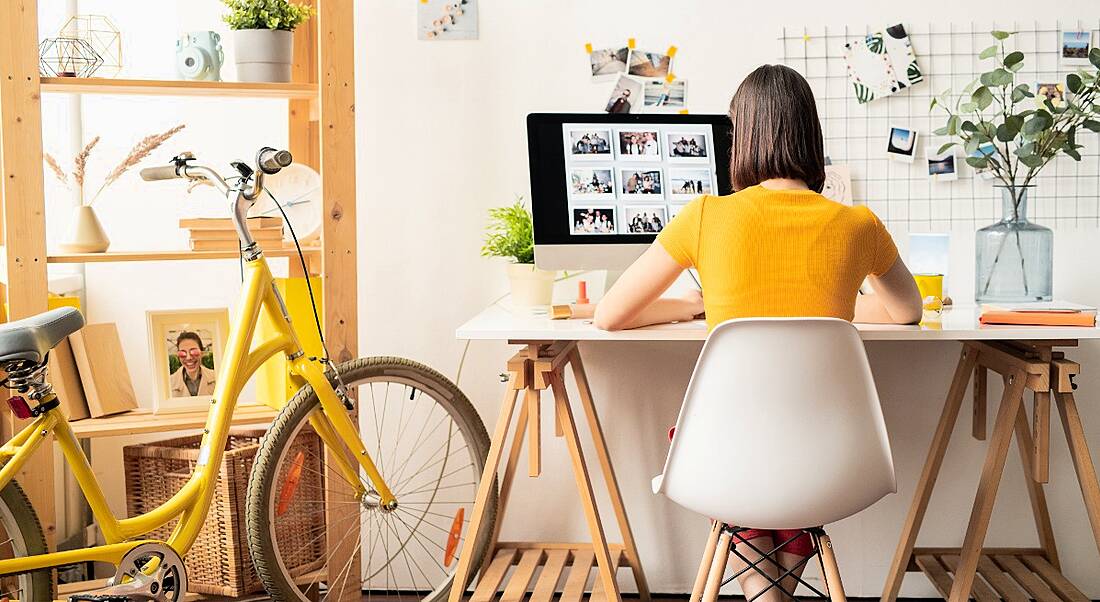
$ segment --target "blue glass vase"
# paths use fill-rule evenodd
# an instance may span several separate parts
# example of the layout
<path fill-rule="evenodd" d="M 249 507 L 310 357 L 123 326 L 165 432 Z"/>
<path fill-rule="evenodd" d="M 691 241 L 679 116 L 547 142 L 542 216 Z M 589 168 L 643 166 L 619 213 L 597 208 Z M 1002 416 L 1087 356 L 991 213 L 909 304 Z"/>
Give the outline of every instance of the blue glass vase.
<path fill-rule="evenodd" d="M 976 267 L 975 298 L 978 303 L 1048 301 L 1052 298 L 1053 231 L 1026 219 L 1028 186 L 997 186 L 1002 196 L 1002 220 L 976 231 Z"/>

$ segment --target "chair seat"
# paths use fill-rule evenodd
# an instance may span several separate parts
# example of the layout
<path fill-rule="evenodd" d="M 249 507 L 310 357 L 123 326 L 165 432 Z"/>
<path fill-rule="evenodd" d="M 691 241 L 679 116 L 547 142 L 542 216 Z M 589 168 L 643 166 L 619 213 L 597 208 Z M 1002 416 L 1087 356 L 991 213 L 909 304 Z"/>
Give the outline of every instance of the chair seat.
<path fill-rule="evenodd" d="M 0 363 L 18 360 L 41 362 L 47 353 L 69 335 L 79 330 L 84 324 L 84 319 L 80 311 L 71 307 L 63 307 L 20 320 L 0 325 Z"/>

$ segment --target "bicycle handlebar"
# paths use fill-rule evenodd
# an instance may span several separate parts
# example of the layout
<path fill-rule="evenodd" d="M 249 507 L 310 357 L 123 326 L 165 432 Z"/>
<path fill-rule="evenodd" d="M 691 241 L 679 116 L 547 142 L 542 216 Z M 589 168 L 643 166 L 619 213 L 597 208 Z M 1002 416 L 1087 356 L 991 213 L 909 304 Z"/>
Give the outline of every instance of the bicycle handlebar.
<path fill-rule="evenodd" d="M 141 178 L 145 181 L 156 181 L 174 179 L 181 177 L 177 170 L 177 166 L 174 164 L 169 165 L 145 168 L 140 171 Z"/>
<path fill-rule="evenodd" d="M 257 159 L 257 164 L 261 171 L 269 175 L 273 175 L 291 164 L 293 160 L 291 153 L 286 150 L 277 150 L 269 147 L 265 147 L 258 152 Z"/>

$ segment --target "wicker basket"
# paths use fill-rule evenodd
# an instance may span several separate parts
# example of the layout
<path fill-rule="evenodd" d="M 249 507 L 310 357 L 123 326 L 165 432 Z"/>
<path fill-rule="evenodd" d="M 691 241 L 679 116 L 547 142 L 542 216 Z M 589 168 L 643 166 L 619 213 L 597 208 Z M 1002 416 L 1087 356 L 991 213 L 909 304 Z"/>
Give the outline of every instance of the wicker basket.
<path fill-rule="evenodd" d="M 263 590 L 252 563 L 247 543 L 246 496 L 250 473 L 263 430 L 234 430 L 230 434 L 211 506 L 204 525 L 196 541 L 185 557 L 190 592 L 234 597 Z M 150 511 L 166 501 L 183 487 L 190 477 L 198 457 L 201 437 L 197 435 L 138 445 L 126 446 L 123 451 L 126 479 L 127 509 L 130 516 Z M 280 529 L 292 529 L 294 534 L 280 533 L 280 537 L 300 537 L 298 541 L 308 541 L 323 528 L 323 514 L 302 512 L 300 516 L 288 516 L 280 519 Z M 323 551 L 324 541 L 308 554 L 290 560 L 296 565 L 316 562 Z M 167 540 L 176 524 L 175 520 L 149 534 L 149 538 Z M 314 434 L 312 438 L 300 437 L 296 440 L 314 448 L 312 458 L 320 458 L 320 442 Z M 319 465 L 303 472 L 307 475 L 321 475 Z M 306 487 L 322 489 L 321 483 L 302 483 Z"/>

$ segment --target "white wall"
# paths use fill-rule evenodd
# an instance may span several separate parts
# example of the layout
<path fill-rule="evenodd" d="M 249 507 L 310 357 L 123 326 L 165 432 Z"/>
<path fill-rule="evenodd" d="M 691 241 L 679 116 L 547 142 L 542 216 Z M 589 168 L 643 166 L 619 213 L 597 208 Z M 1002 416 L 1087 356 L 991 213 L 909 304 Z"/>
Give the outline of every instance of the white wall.
<path fill-rule="evenodd" d="M 759 64 L 774 61 L 775 39 L 779 26 L 809 24 L 879 24 L 954 20 L 1096 18 L 1096 3 L 1081 0 L 1057 3 L 1060 14 L 1046 15 L 1046 7 L 1023 1 L 957 3 L 947 7 L 870 1 L 745 3 L 714 0 L 582 2 L 578 0 L 482 0 L 479 41 L 426 43 L 415 40 L 415 2 L 362 2 L 358 15 L 358 108 L 361 353 L 408 355 L 453 376 L 463 345 L 452 336 L 456 327 L 507 290 L 502 264 L 478 257 L 485 210 L 529 193 L 524 116 L 531 111 L 599 111 L 611 85 L 589 83 L 584 44 L 612 45 L 634 36 L 641 47 L 679 46 L 674 72 L 690 82 L 689 106 L 695 113 L 722 112 L 742 77 Z M 666 449 L 665 429 L 673 422 L 698 348 L 697 344 L 588 344 L 583 350 L 651 587 L 658 592 L 688 591 L 705 537 L 706 521 L 649 494 L 649 480 L 660 468 Z M 878 343 L 868 346 L 891 433 L 900 490 L 862 514 L 831 528 L 850 596 L 878 596 L 958 352 L 958 345 Z M 537 481 L 520 480 L 503 531 L 504 539 L 581 539 L 587 537 L 564 450 L 547 430 L 545 475 Z M 1091 597 L 1100 596 L 1100 565 L 1058 423 L 1054 421 L 1049 497 L 1065 573 Z M 986 445 L 967 438 L 969 421 L 963 420 L 952 443 L 919 545 L 960 545 Z M 1095 230 L 1059 230 L 1056 235 L 1056 295 L 1088 302 L 1100 303 L 1095 264 Z M 502 343 L 473 343 L 460 384 L 490 426 L 495 422 L 502 389 L 497 377 L 512 350 Z M 1036 545 L 1016 452 L 1012 452 L 987 542 L 991 545 Z M 1090 343 L 1070 355 L 1086 364 L 1079 399 L 1093 449 L 1100 453 L 1099 379 L 1088 369 L 1100 362 L 1100 346 Z M 973 232 L 953 232 L 951 273 L 956 299 L 971 298 L 973 273 Z M 910 597 L 935 595 L 925 578 L 911 575 L 902 592 Z"/>

